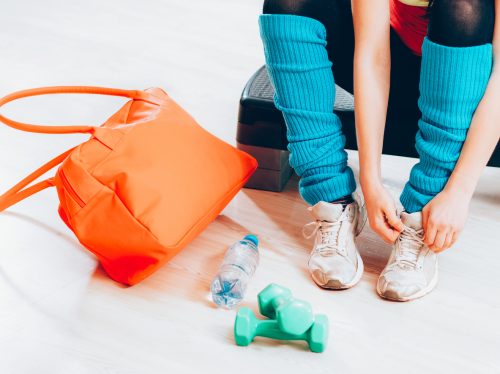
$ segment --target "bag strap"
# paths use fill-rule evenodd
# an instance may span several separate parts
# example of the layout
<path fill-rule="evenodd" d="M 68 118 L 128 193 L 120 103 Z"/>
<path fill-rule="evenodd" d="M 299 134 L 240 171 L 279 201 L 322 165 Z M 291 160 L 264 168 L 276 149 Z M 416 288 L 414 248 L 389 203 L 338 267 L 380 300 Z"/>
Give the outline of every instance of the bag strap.
<path fill-rule="evenodd" d="M 53 87 L 45 87 L 26 90 L 15 92 L 0 99 L 0 107 L 8 103 L 23 98 L 51 94 L 95 94 L 126 97 L 131 99 L 145 101 L 158 105 L 161 103 L 159 99 L 146 91 L 138 90 L 127 90 L 110 88 L 87 86 L 55 86 Z M 49 126 L 28 124 L 12 120 L 0 114 L 0 121 L 11 127 L 20 130 L 29 132 L 53 134 L 86 133 L 93 133 L 95 126 Z"/>
<path fill-rule="evenodd" d="M 16 185 L 0 196 L 0 212 L 1 212 L 20 201 L 25 199 L 34 194 L 54 185 L 52 178 L 42 181 L 30 187 L 26 187 L 38 178 L 50 170 L 62 163 L 76 147 L 74 147 L 51 160 L 16 184 Z"/>
<path fill-rule="evenodd" d="M 160 99 L 145 91 L 137 90 L 126 90 L 110 88 L 86 86 L 56 86 L 32 89 L 15 92 L 0 99 L 0 107 L 10 102 L 23 98 L 48 94 L 95 94 L 126 97 L 131 99 L 145 101 L 158 105 L 162 104 Z M 41 167 L 33 172 L 2 195 L 0 197 L 0 212 L 36 193 L 54 185 L 53 177 L 28 187 L 26 187 L 38 178 L 50 170 L 62 163 L 76 147 L 74 147 L 51 160 Z M 37 133 L 58 134 L 81 133 L 94 133 L 95 126 L 49 126 L 28 124 L 12 120 L 0 114 L 0 121 L 13 128 L 24 131 Z"/>

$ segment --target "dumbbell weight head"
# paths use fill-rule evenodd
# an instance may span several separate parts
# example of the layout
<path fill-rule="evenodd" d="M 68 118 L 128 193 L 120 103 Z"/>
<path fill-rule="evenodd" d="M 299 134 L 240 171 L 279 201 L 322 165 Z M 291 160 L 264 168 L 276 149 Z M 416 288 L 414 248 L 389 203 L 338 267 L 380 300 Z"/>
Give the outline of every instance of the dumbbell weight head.
<path fill-rule="evenodd" d="M 329 324 L 328 319 L 326 315 L 319 314 L 315 316 L 315 320 L 309 331 L 308 330 L 309 336 L 308 343 L 311 351 L 314 352 L 319 353 L 323 352 L 326 347 L 328 341 L 329 331 Z"/>
<path fill-rule="evenodd" d="M 275 305 L 278 301 L 283 302 L 289 300 L 293 298 L 291 291 L 287 288 L 273 283 L 271 283 L 258 294 L 258 298 L 259 310 L 262 315 L 272 319 L 276 317 Z"/>
<path fill-rule="evenodd" d="M 328 325 L 328 318 L 324 315 L 317 315 L 314 323 L 309 330 L 302 334 L 295 335 L 286 333 L 281 331 L 276 321 L 272 320 L 258 320 L 250 308 L 241 308 L 238 312 L 236 318 L 234 328 L 235 343 L 239 346 L 247 346 L 258 336 L 281 340 L 303 340 L 307 342 L 311 351 L 319 353 L 324 351 L 327 345 L 329 328 Z"/>
<path fill-rule="evenodd" d="M 262 320 L 257 318 L 251 309 L 243 307 L 238 311 L 235 322 L 234 329 L 234 333 L 235 341 L 238 346 L 248 346 L 254 339 L 257 336 L 280 340 L 309 340 L 309 329 L 306 333 L 297 335 L 286 333 L 281 330 L 276 320 Z M 321 334 L 316 334 L 317 340 Z"/>
<path fill-rule="evenodd" d="M 258 294 L 258 301 L 260 314 L 272 319 L 276 319 L 281 330 L 284 332 L 296 335 L 306 332 L 314 322 L 314 318 L 311 305 L 305 301 L 294 299 L 290 290 L 284 287 L 272 283 Z"/>
<path fill-rule="evenodd" d="M 256 335 L 257 331 L 258 320 L 255 316 L 252 310 L 243 307 L 238 310 L 234 326 L 234 333 L 235 341 L 238 346 L 248 346 L 252 342 Z"/>

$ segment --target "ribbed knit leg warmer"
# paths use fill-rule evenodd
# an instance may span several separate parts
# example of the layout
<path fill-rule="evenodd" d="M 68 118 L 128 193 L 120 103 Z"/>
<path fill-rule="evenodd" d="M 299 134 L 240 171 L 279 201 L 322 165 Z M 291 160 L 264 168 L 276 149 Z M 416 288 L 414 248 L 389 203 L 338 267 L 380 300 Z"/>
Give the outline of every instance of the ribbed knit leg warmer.
<path fill-rule="evenodd" d="M 410 213 L 420 211 L 437 194 L 443 189 L 457 162 L 475 111 L 486 90 L 492 67 L 492 44 L 468 47 L 450 47 L 437 44 L 426 38 L 422 48 L 422 63 L 420 81 L 420 92 L 419 107 L 423 115 L 419 123 L 419 130 L 416 137 L 416 148 L 420 156 L 420 162 L 413 167 L 410 178 L 403 191 L 400 199 L 406 211 Z"/>
<path fill-rule="evenodd" d="M 275 105 L 283 113 L 287 127 L 288 148 L 290 152 L 290 163 L 300 177 L 299 190 L 304 200 L 312 205 L 320 201 L 330 202 L 350 194 L 355 190 L 356 186 L 352 171 L 347 165 L 347 155 L 344 150 L 345 138 L 341 130 L 341 121 L 333 111 L 335 96 L 335 84 L 332 70 L 332 64 L 329 60 L 326 48 L 326 31 L 322 22 L 303 16 L 265 14 L 260 17 L 259 22 L 267 66 L 271 81 L 275 88 Z"/>

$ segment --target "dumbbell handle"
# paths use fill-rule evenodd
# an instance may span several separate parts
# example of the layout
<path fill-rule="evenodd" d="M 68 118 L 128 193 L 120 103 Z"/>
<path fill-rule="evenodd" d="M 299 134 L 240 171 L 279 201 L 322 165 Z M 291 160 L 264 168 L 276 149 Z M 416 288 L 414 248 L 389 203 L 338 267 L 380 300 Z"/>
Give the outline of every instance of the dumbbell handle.
<path fill-rule="evenodd" d="M 289 297 L 277 296 L 271 302 L 272 305 L 274 310 L 277 310 L 279 306 L 287 302 L 287 301 L 291 299 Z"/>
<path fill-rule="evenodd" d="M 284 340 L 302 340 L 309 341 L 309 330 L 302 334 L 298 334 L 298 335 L 286 333 L 280 330 L 278 323 L 274 320 L 259 320 L 257 324 L 255 335 L 256 336 L 264 337 L 273 339 Z"/>

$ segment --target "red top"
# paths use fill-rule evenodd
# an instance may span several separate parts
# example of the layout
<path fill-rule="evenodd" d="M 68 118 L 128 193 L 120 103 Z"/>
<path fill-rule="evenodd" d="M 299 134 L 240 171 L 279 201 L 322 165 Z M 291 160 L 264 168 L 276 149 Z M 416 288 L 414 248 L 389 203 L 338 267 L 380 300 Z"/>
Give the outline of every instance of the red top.
<path fill-rule="evenodd" d="M 399 0 L 391 0 L 390 7 L 391 12 L 390 19 L 391 26 L 401 39 L 406 46 L 415 54 L 421 56 L 421 48 L 424 38 L 427 34 L 428 21 L 427 14 L 427 6 L 407 5 L 412 1 L 404 1 L 407 3 L 404 3 Z"/>

